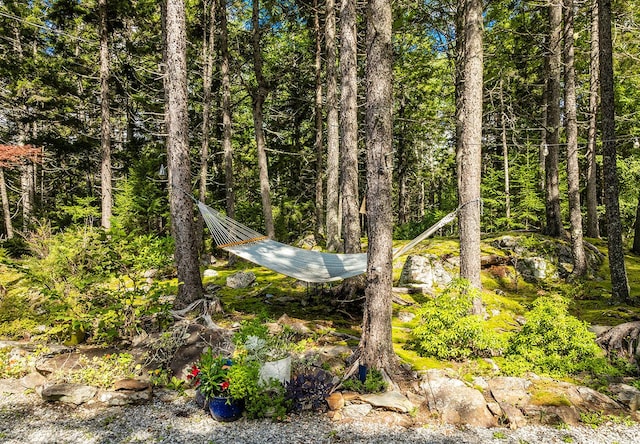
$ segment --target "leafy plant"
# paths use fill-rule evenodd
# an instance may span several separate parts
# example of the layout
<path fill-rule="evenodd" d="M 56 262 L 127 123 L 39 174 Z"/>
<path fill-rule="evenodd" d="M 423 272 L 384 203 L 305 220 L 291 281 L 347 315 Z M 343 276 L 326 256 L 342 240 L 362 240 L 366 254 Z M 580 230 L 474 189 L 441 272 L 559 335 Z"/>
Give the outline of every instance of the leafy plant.
<path fill-rule="evenodd" d="M 409 344 L 422 356 L 432 356 L 442 359 L 462 360 L 471 357 L 480 357 L 491 356 L 502 347 L 501 341 L 497 334 L 490 331 L 481 316 L 470 314 L 474 298 L 479 297 L 479 293 L 464 280 L 455 280 L 442 293 L 426 301 L 417 312 L 417 325 L 411 332 Z"/>
<path fill-rule="evenodd" d="M 107 388 L 111 387 L 115 382 L 121 379 L 133 378 L 139 375 L 141 369 L 140 365 L 136 363 L 132 355 L 128 353 L 115 353 L 102 356 L 95 356 L 91 359 L 82 354 L 79 359 L 80 369 L 55 374 L 57 378 L 67 382 L 84 384 Z"/>
<path fill-rule="evenodd" d="M 296 374 L 289 382 L 286 386 L 286 397 L 290 402 L 291 409 L 298 412 L 308 410 L 324 410 L 328 407 L 325 400 L 334 385 L 332 375 L 328 372 L 318 368 L 313 370 L 309 369 L 302 373 Z"/>
<path fill-rule="evenodd" d="M 387 383 L 384 379 L 382 373 L 376 369 L 368 369 L 364 382 L 357 377 L 354 376 L 345 380 L 342 384 L 345 389 L 363 394 L 368 393 L 380 393 L 387 389 Z"/>

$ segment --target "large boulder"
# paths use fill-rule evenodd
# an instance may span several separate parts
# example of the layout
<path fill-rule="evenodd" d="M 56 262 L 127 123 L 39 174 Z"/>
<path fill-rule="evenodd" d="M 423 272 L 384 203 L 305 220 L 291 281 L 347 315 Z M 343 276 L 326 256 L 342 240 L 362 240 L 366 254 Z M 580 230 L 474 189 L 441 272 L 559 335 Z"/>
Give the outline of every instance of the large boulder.
<path fill-rule="evenodd" d="M 226 278 L 226 285 L 231 288 L 237 289 L 248 288 L 256 279 L 256 275 L 252 272 L 245 272 L 241 271 L 233 274 Z"/>
<path fill-rule="evenodd" d="M 40 393 L 43 400 L 50 402 L 56 402 L 56 401 L 78 405 L 82 404 L 92 399 L 98 391 L 96 387 L 81 384 L 61 383 L 57 384 L 47 385 L 43 387 L 41 393 Z"/>
<path fill-rule="evenodd" d="M 452 276 L 445 268 L 441 260 L 435 255 L 410 255 L 404 264 L 400 279 L 400 285 L 413 284 L 420 284 L 428 287 L 432 287 L 436 286 L 441 287 L 448 285 L 452 280 Z"/>

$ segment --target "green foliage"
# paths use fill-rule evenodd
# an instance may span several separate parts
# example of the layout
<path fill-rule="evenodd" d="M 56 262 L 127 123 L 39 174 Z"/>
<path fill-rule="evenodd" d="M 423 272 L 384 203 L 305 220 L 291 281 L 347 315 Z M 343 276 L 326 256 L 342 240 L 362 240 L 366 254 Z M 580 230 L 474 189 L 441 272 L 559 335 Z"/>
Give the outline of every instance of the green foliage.
<path fill-rule="evenodd" d="M 358 377 L 352 377 L 345 380 L 342 384 L 344 389 L 362 394 L 369 393 L 380 393 L 386 390 L 387 386 L 387 382 L 385 381 L 381 372 L 376 369 L 368 369 L 364 383 Z"/>
<path fill-rule="evenodd" d="M 526 322 L 520 331 L 514 334 L 510 339 L 501 368 L 505 373 L 520 375 L 527 371 L 532 371 L 542 374 L 559 377 L 584 371 L 590 371 L 601 374 L 616 371 L 606 363 L 602 351 L 595 342 L 595 335 L 589 332 L 585 323 L 570 315 L 567 310 L 569 301 L 559 296 L 544 296 L 535 300 L 531 311 L 525 314 Z"/>
<path fill-rule="evenodd" d="M 480 296 L 478 291 L 474 289 L 466 282 L 462 280 L 455 280 L 440 294 L 426 301 L 417 312 L 417 324 L 411 333 L 410 345 L 422 356 L 432 356 L 442 359 L 461 360 L 472 357 L 490 356 L 502 347 L 499 336 L 486 328 L 486 324 L 480 315 L 470 315 L 474 297 Z"/>
<path fill-rule="evenodd" d="M 291 401 L 287 399 L 284 386 L 277 381 L 272 380 L 265 386 L 261 386 L 258 390 L 248 395 L 245 399 L 245 409 L 249 418 L 256 419 L 268 417 L 280 420 L 285 419 L 287 413 L 290 409 L 291 405 Z"/>
<path fill-rule="evenodd" d="M 3 257 L 8 258 L 20 258 L 29 255 L 30 253 L 29 245 L 22 236 L 15 236 L 9 239 L 0 240 L 0 261 L 2 261 Z"/>
<path fill-rule="evenodd" d="M 134 378 L 140 374 L 141 366 L 136 363 L 132 355 L 128 353 L 116 353 L 104 355 L 100 357 L 96 356 L 89 358 L 83 355 L 79 359 L 80 369 L 66 370 L 55 375 L 59 379 L 66 382 L 90 385 L 105 388 L 111 388 L 115 382 L 122 379 Z"/>

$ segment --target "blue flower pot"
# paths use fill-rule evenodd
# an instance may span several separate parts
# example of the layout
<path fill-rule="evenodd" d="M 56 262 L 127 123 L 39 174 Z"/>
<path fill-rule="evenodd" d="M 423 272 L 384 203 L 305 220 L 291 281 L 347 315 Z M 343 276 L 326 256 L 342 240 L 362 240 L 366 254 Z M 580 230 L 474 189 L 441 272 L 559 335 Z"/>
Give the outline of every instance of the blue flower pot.
<path fill-rule="evenodd" d="M 244 404 L 242 400 L 240 401 L 225 397 L 215 397 L 209 400 L 209 410 L 213 418 L 221 422 L 230 422 L 239 419 L 242 415 Z"/>

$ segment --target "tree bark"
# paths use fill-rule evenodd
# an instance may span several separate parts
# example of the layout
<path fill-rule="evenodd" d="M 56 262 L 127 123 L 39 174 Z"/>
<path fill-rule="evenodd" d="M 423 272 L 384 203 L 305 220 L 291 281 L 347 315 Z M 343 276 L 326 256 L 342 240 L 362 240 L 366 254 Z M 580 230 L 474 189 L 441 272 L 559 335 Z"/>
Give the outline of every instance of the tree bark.
<path fill-rule="evenodd" d="M 99 0 L 98 4 L 99 8 L 100 59 L 100 80 L 101 110 L 101 226 L 105 229 L 109 229 L 111 225 L 112 209 L 113 205 L 111 151 L 111 135 L 110 112 L 109 86 L 110 70 L 108 39 L 108 28 L 107 24 L 108 12 L 107 0 Z"/>
<path fill-rule="evenodd" d="M 637 254 L 640 254 L 640 194 L 638 197 L 638 201 L 636 213 L 636 217 L 634 227 L 634 239 L 632 249 L 631 251 Z M 0 182 L 0 186 L 2 185 Z"/>
<path fill-rule="evenodd" d="M 275 231 L 270 192 L 270 188 L 267 157 L 266 152 L 266 143 L 263 125 L 263 111 L 264 103 L 268 94 L 268 86 L 263 74 L 263 61 L 260 44 L 261 38 L 261 32 L 259 22 L 260 5 L 258 0 L 254 0 L 252 10 L 252 38 L 254 69 L 257 84 L 252 96 L 252 110 L 257 150 L 261 196 L 266 235 L 271 239 L 275 239 Z"/>
<path fill-rule="evenodd" d="M 564 91 L 566 136 L 567 150 L 567 170 L 568 196 L 570 219 L 570 235 L 572 248 L 573 270 L 569 279 L 582 278 L 587 273 L 587 264 L 583 240 L 582 217 L 580 199 L 580 178 L 578 152 L 578 136 L 575 69 L 574 44 L 574 0 L 564 0 L 564 45 L 563 49 L 564 57 Z"/>
<path fill-rule="evenodd" d="M 324 225 L 325 221 L 324 214 L 324 171 L 323 167 L 324 163 L 323 124 L 323 102 L 322 79 L 322 39 L 320 25 L 319 8 L 319 4 L 318 0 L 314 0 L 314 23 L 315 45 L 315 101 L 314 105 L 315 121 L 315 136 L 314 147 L 316 155 L 315 178 L 315 231 L 314 235 L 317 242 L 324 239 L 325 229 Z"/>
<path fill-rule="evenodd" d="M 4 168 L 0 166 L 0 198 L 2 206 L 4 224 L 6 233 L 8 240 L 14 237 L 13 225 L 11 219 L 10 209 L 7 190 L 4 173 Z"/>
<path fill-rule="evenodd" d="M 338 251 L 340 247 L 340 213 L 339 208 L 340 186 L 339 181 L 340 167 L 339 129 L 337 95 L 336 40 L 335 0 L 326 0 L 326 9 L 325 37 L 326 57 L 326 81 L 327 135 L 327 173 L 326 226 L 327 242 L 326 246 L 329 251 Z"/>
<path fill-rule="evenodd" d="M 229 67 L 228 31 L 226 1 L 219 1 L 218 2 L 219 11 L 218 15 L 220 19 L 220 67 L 222 94 L 222 107 L 221 105 L 223 133 L 222 144 L 224 159 L 225 183 L 225 193 L 226 213 L 230 218 L 235 218 L 235 186 L 233 173 L 232 118 L 231 93 L 231 87 Z"/>
<path fill-rule="evenodd" d="M 507 225 L 511 226 L 511 212 L 510 179 L 509 156 L 507 140 L 506 125 L 507 116 L 504 101 L 504 95 L 503 82 L 501 78 L 500 83 L 500 100 L 501 112 L 500 116 L 503 162 L 504 181 L 505 199 L 505 216 L 507 220 Z"/>
<path fill-rule="evenodd" d="M 616 158 L 614 81 L 613 72 L 613 53 L 611 29 L 611 0 L 599 0 L 599 42 L 600 56 L 599 61 L 601 97 L 601 119 L 603 146 L 603 177 L 605 185 L 604 190 L 607 225 L 607 239 L 613 300 L 620 302 L 631 302 L 629 286 L 625 266 L 619 204 L 619 187 Z"/>
<path fill-rule="evenodd" d="M 341 79 L 341 113 L 340 124 L 342 136 L 341 161 L 341 172 L 342 180 L 341 185 L 342 193 L 343 229 L 344 249 L 345 253 L 361 253 L 361 233 L 359 217 L 358 172 L 358 153 L 357 76 L 357 46 L 356 5 L 355 0 L 341 0 L 341 48 L 340 57 Z"/>
<path fill-rule="evenodd" d="M 483 37 L 482 0 L 468 0 L 463 3 L 463 40 L 463 76 L 460 117 L 461 128 L 459 130 L 460 137 L 457 148 L 457 172 L 459 199 L 460 261 L 460 277 L 467 279 L 473 287 L 481 289 L 480 270 L 481 266 L 480 255 L 480 197 L 483 85 L 483 56 L 482 41 Z M 474 313 L 482 313 L 482 305 L 480 300 L 474 302 Z"/>
<path fill-rule="evenodd" d="M 182 307 L 202 297 L 203 291 L 198 262 L 197 240 L 194 230 L 194 221 L 193 206 L 190 194 L 191 187 L 188 136 L 186 40 L 184 0 L 173 0 L 166 3 L 166 68 L 165 93 L 167 105 L 166 125 L 167 137 L 167 150 L 170 184 L 170 208 L 173 232 L 175 239 L 175 256 L 179 285 L 176 306 Z"/>
<path fill-rule="evenodd" d="M 367 51 L 366 72 L 366 122 L 367 144 L 367 208 L 369 243 L 362 336 L 360 344 L 364 365 L 393 373 L 397 360 L 392 345 L 392 328 L 391 324 L 392 310 L 392 213 L 391 209 L 392 151 L 392 49 L 391 41 L 392 25 L 391 5 L 389 0 L 370 0 L 367 5 L 367 21 L 366 44 Z"/>
<path fill-rule="evenodd" d="M 586 162 L 586 205 L 587 209 L 586 216 L 586 236 L 594 238 L 600 238 L 598 210 L 597 173 L 596 153 L 597 149 L 596 141 L 597 137 L 598 106 L 599 76 L 599 42 L 598 19 L 598 0 L 592 0 L 591 21 L 590 75 L 589 98 L 589 120 L 587 141 Z"/>
<path fill-rule="evenodd" d="M 559 179 L 559 142 L 560 120 L 560 90 L 561 66 L 562 0 L 550 0 L 549 9 L 549 21 L 550 25 L 548 57 L 547 102 L 546 140 L 545 175 L 545 197 L 546 219 L 545 233 L 551 236 L 560 237 L 563 233 L 560 204 Z"/>

